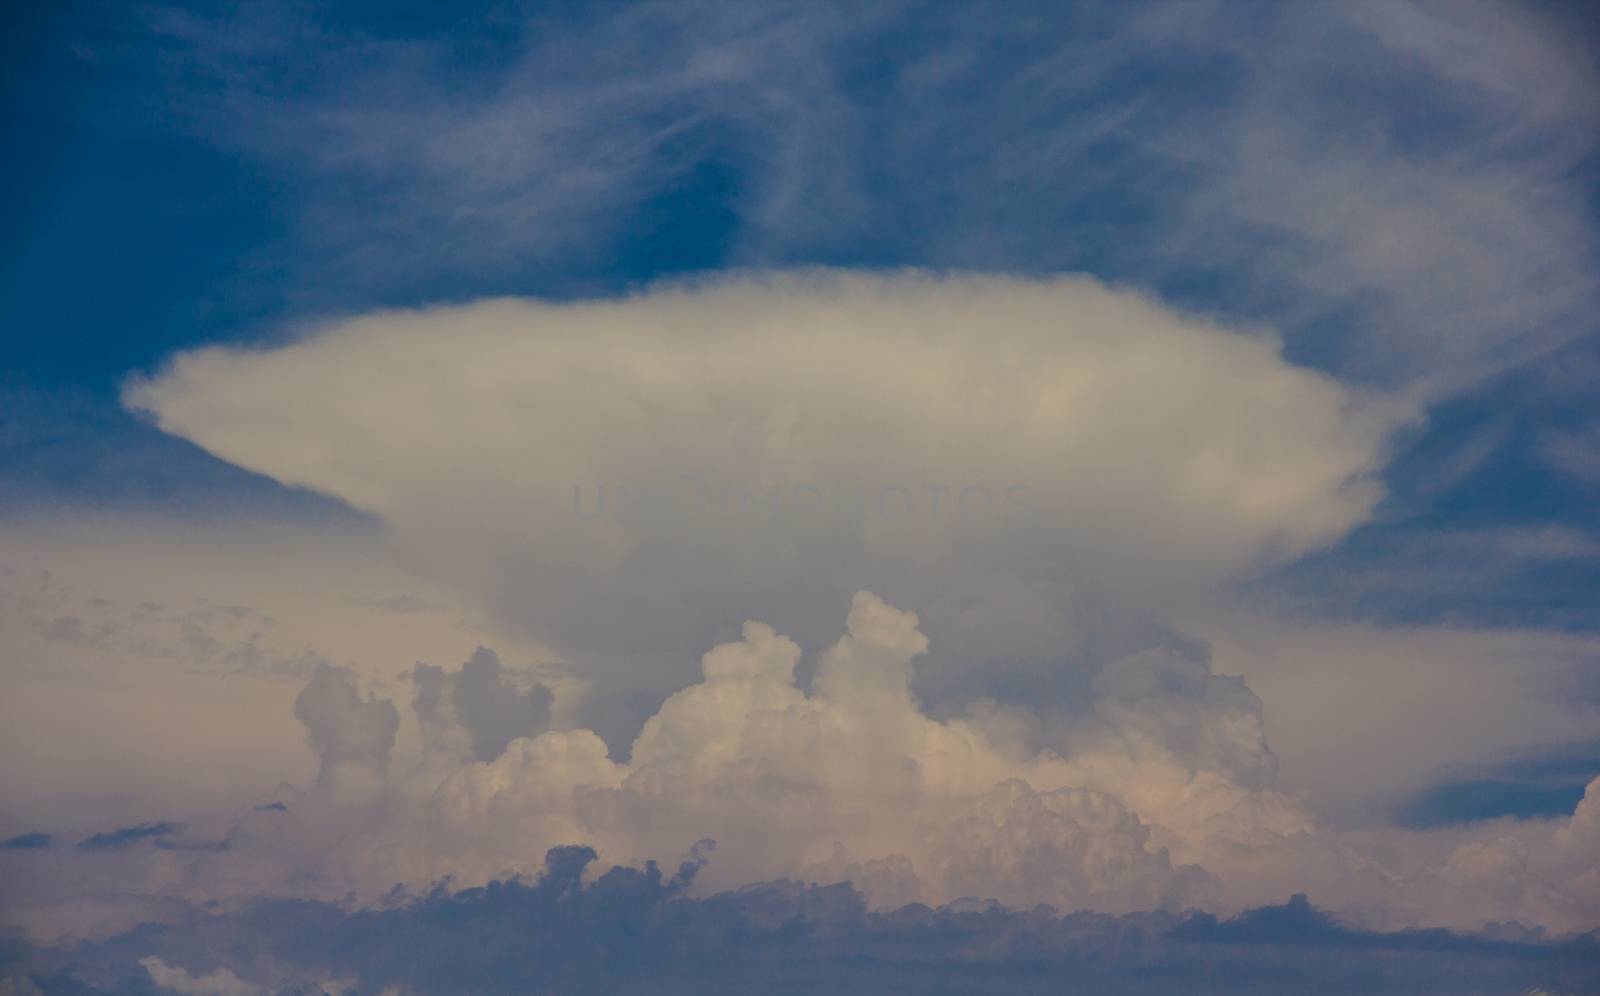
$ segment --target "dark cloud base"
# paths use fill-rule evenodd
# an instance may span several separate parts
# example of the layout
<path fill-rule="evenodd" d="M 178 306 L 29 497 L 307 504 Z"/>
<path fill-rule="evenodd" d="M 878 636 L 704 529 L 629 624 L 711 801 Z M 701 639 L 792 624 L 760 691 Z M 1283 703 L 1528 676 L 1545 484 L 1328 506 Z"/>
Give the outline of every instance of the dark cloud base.
<path fill-rule="evenodd" d="M 78 846 L 80 850 L 108 850 L 124 848 L 145 840 L 154 839 L 160 844 L 162 839 L 180 829 L 179 825 L 163 821 L 159 823 L 151 823 L 119 828 L 113 831 L 97 833 L 81 842 Z"/>
<path fill-rule="evenodd" d="M 315 993 L 340 983 L 355 992 L 480 993 L 704 993 L 708 992 L 1003 993 L 1583 993 L 1600 988 L 1600 932 L 1552 942 L 1515 926 L 1470 937 L 1439 930 L 1376 933 L 1345 928 L 1298 896 L 1284 905 L 1258 908 L 1224 922 L 1204 913 L 1062 914 L 1045 907 L 1023 913 L 974 899 L 935 909 L 916 904 L 891 913 L 870 913 L 851 885 L 809 886 L 780 880 L 700 899 L 683 896 L 706 851 L 701 849 L 670 878 L 656 867 L 613 869 L 586 886 L 581 879 L 595 852 L 582 846 L 552 849 L 538 881 L 509 881 L 457 892 L 442 886 L 425 896 L 395 895 L 384 909 L 349 912 L 328 903 L 271 900 L 239 913 L 216 914 L 192 907 L 174 922 L 144 925 L 112 938 L 53 947 L 7 942 L 2 970 L 13 991 L 52 994 L 158 992 L 142 960 L 154 957 L 197 978 L 224 969 L 275 992 Z"/>

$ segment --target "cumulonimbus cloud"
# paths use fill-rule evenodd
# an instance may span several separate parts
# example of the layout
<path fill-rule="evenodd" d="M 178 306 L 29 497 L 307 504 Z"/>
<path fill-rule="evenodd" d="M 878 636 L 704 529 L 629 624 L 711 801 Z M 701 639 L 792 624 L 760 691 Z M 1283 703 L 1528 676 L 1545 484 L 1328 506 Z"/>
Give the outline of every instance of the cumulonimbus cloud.
<path fill-rule="evenodd" d="M 817 273 L 742 276 L 658 287 L 624 299 L 560 304 L 513 299 L 353 318 L 268 350 L 212 348 L 181 354 L 154 376 L 129 382 L 125 403 L 230 462 L 338 497 L 378 516 L 417 562 L 583 664 L 602 696 L 619 688 L 657 698 L 693 678 L 682 666 L 707 637 L 752 617 L 773 619 L 803 638 L 822 638 L 848 591 L 865 586 L 925 612 L 945 653 L 961 663 L 1077 659 L 1086 651 L 1085 619 L 1156 616 L 1255 569 L 1336 539 L 1369 514 L 1382 490 L 1373 478 L 1400 408 L 1286 361 L 1272 334 L 1230 330 L 1088 279 Z"/>

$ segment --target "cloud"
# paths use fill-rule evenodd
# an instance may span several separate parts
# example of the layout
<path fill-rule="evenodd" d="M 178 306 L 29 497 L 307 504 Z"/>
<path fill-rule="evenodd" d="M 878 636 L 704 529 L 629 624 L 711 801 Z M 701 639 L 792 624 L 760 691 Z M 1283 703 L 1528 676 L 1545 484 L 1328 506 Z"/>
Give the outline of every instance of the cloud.
<path fill-rule="evenodd" d="M 1354 4 L 1334 9 L 1289 11 L 1237 36 L 1216 35 L 1221 49 L 1255 74 L 1238 104 L 1221 114 L 1221 134 L 1182 134 L 1175 146 L 1199 158 L 1205 179 L 1190 206 L 1204 219 L 1198 227 L 1221 238 L 1207 247 L 1258 274 L 1264 293 L 1286 293 L 1288 309 L 1350 308 L 1352 342 L 1332 347 L 1349 373 L 1381 381 L 1412 380 L 1439 394 L 1533 360 L 1593 329 L 1582 317 L 1600 292 L 1589 265 L 1597 250 L 1595 227 L 1569 207 L 1587 188 L 1570 180 L 1572 168 L 1592 153 L 1597 65 L 1558 17 L 1508 3 L 1473 2 L 1449 12 L 1437 4 Z M 1213 17 L 1213 29 L 1232 18 Z"/>
<path fill-rule="evenodd" d="M 1251 948 L 1236 966 L 1283 989 L 1286 958 L 1252 945 L 1423 952 L 1534 959 L 1432 937 L 1375 941 L 1349 925 L 1494 927 L 1506 937 L 1594 929 L 1598 781 L 1549 817 L 1397 829 L 1376 819 L 1463 763 L 1483 763 L 1592 730 L 1594 641 L 1583 635 L 1236 616 L 1235 586 L 1273 590 L 1281 566 L 1338 543 L 1379 510 L 1390 443 L 1420 408 L 1526 364 L 1564 364 L 1597 299 L 1592 191 L 1596 62 L 1565 13 L 1468 2 L 1449 9 L 1401 2 L 1256 12 L 1178 4 L 977 19 L 957 5 L 755 12 L 647 4 L 518 20 L 466 80 L 449 37 L 362 39 L 269 11 L 225 32 L 187 13 L 140 14 L 180 40 L 160 61 L 220 100 L 200 109 L 276 167 L 301 222 L 301 297 L 334 315 L 255 346 L 194 350 L 127 384 L 126 405 L 231 463 L 358 508 L 323 533 L 212 535 L 127 524 L 61 539 L 8 534 L 0 606 L 5 754 L 39 758 L 2 774 L 9 810 L 48 828 L 0 846 L 8 918 L 73 934 L 147 917 L 233 929 L 229 911 L 273 897 L 336 900 L 370 909 L 300 908 L 320 928 L 411 930 L 390 889 L 439 887 L 409 909 L 491 930 L 504 910 L 581 912 L 550 964 L 618 954 L 595 937 L 614 926 L 648 953 L 665 906 L 744 941 L 750 924 L 796 924 L 792 962 L 884 957 L 851 939 L 890 922 L 889 947 L 1014 953 L 1064 927 L 1037 904 L 1148 916 L 1116 922 L 1119 939 L 1195 905 L 1225 915 L 1302 891 L 1310 897 L 1231 921 L 1149 931 L 1150 945 Z M 1401 549 L 1437 597 L 1579 562 L 1594 543 L 1584 531 L 1472 523 Z M 228 965 L 148 948 L 120 952 L 115 987 L 247 992 L 289 981 L 269 960 Z M 821 260 L 932 271 L 757 270 L 582 299 L 645 275 L 726 264 L 802 265 Z M 1578 480 L 1593 478 L 1589 430 L 1567 418 L 1533 430 L 1543 458 Z M 1461 484 L 1521 427 L 1500 416 L 1443 470 Z M 326 963 L 295 985 L 374 985 L 371 964 Z M 1407 577 L 1357 577 L 1336 559 L 1331 570 L 1381 600 Z M 368 309 L 429 296 L 470 303 L 405 312 Z M 276 73 L 285 43 L 303 47 L 310 72 Z M 472 300 L 510 287 L 568 298 Z M 690 851 L 677 876 L 644 862 Z M 549 966 L 506 968 L 523 984 Z"/>
<path fill-rule="evenodd" d="M 1548 746 L 1486 763 L 1448 768 L 1439 782 L 1397 808 L 1396 817 L 1401 824 L 1423 827 L 1509 815 L 1526 816 L 1553 816 L 1571 813 L 1583 796 L 1589 776 L 1600 768 L 1600 744 L 1592 741 Z"/>
<path fill-rule="evenodd" d="M 1590 425 L 1575 429 L 1567 430 L 1553 429 L 1548 432 L 1541 446 L 1542 453 L 1551 464 L 1563 471 L 1585 482 L 1600 481 L 1600 425 Z"/>
<path fill-rule="evenodd" d="M 244 982 L 230 970 L 222 968 L 197 976 L 182 969 L 169 966 L 158 957 L 151 956 L 140 960 L 140 964 L 148 971 L 151 982 L 161 991 L 191 996 L 263 996 L 269 991 L 264 987 Z"/>
<path fill-rule="evenodd" d="M 238 519 L 226 524 L 107 514 L 6 518 L 0 533 L 0 753 L 30 760 L 0 769 L 0 794 L 12 805 L 4 836 L 43 829 L 71 842 L 108 827 L 258 803 L 282 781 L 308 781 L 318 764 L 301 727 L 283 722 L 318 664 L 351 668 L 363 689 L 393 691 L 416 661 L 460 661 L 480 642 L 494 645 L 518 680 L 536 681 L 552 690 L 552 720 L 568 722 L 581 685 L 548 648 L 486 623 L 480 613 L 396 564 L 366 530 L 332 530 L 313 525 Z M 396 591 L 411 591 L 444 609 L 400 615 L 349 599 Z M 411 712 L 404 709 L 392 756 L 407 764 L 420 748 L 420 735 Z M 79 618 L 86 640 L 61 640 L 53 624 L 62 617 Z M 130 814 L 128 799 L 142 800 Z"/>
<path fill-rule="evenodd" d="M 69 863 L 34 869 L 19 879 L 11 901 L 25 922 L 94 922 L 96 895 L 241 905 L 276 896 L 382 904 L 395 888 L 475 887 L 538 871 L 528 856 L 583 840 L 597 869 L 642 865 L 660 854 L 694 854 L 667 887 L 703 894 L 782 877 L 819 884 L 850 880 L 870 910 L 981 899 L 1019 910 L 1044 905 L 1115 913 L 1200 908 L 1226 914 L 1301 892 L 1352 923 L 1380 929 L 1436 925 L 1468 930 L 1512 920 L 1558 933 L 1590 929 L 1600 920 L 1588 871 L 1600 842 L 1595 780 L 1571 818 L 1492 821 L 1425 831 L 1343 827 L 1318 820 L 1304 798 L 1279 786 L 1259 701 L 1235 678 L 1213 674 L 1203 659 L 1139 653 L 1104 668 L 1090 708 L 1034 746 L 1014 734 L 1038 716 L 982 700 L 944 719 L 932 717 L 911 693 L 914 665 L 931 649 L 917 617 L 863 591 L 853 599 L 843 635 L 816 656 L 808 688 L 798 682 L 804 655 L 796 643 L 758 622 L 701 657 L 702 680 L 670 696 L 642 726 L 626 762 L 615 761 L 592 729 L 561 727 L 513 738 L 489 761 L 468 750 L 423 750 L 398 765 L 388 755 L 396 707 L 360 692 L 348 673 L 320 670 L 301 693 L 299 716 L 324 754 L 321 772 L 303 789 L 283 789 L 283 807 L 252 805 L 194 831 L 195 841 L 224 838 L 227 846 L 104 852 L 91 889 Z M 462 716 L 435 713 L 435 743 L 469 745 Z M 91 860 L 71 851 L 59 861 Z"/>
<path fill-rule="evenodd" d="M 681 666 L 707 631 L 753 617 L 778 618 L 804 638 L 822 637 L 834 592 L 867 585 L 927 611 L 953 660 L 939 672 L 953 693 L 972 695 L 970 659 L 1033 669 L 1021 682 L 1031 695 L 1045 694 L 1052 664 L 1119 637 L 1093 630 L 1138 627 L 1253 570 L 1334 541 L 1369 514 L 1381 492 L 1373 477 L 1401 408 L 1285 362 L 1272 336 L 1229 331 L 1083 278 L 872 276 L 823 273 L 735 277 L 659 288 L 628 298 L 566 305 L 510 300 L 369 316 L 330 325 L 273 350 L 208 349 L 180 355 L 154 377 L 129 383 L 126 403 L 230 462 L 338 497 L 377 515 L 406 556 L 510 624 L 582 660 L 613 725 L 625 699 L 653 701 L 690 679 Z M 627 742 L 643 714 L 630 727 L 604 727 L 608 740 Z"/>
<path fill-rule="evenodd" d="M 350 38 L 326 24 L 313 38 L 282 13 L 223 22 L 173 15 L 163 23 L 161 76 L 221 144 L 247 150 L 299 182 L 304 284 L 362 285 L 390 301 L 444 272 L 481 290 L 519 285 L 529 270 L 587 285 L 697 268 L 827 262 L 1038 272 L 1090 269 L 1102 278 L 1191 297 L 1234 320 L 1269 321 L 1286 331 L 1293 348 L 1351 376 L 1439 396 L 1585 336 L 1598 294 L 1588 161 L 1595 147 L 1593 28 L 1573 12 L 1475 0 L 1297 6 L 1269 11 L 1171 2 L 1133 8 L 1063 6 L 980 18 L 962 4 L 877 6 L 865 12 L 827 5 L 756 14 L 734 5 L 621 4 L 585 16 L 525 18 L 492 45 L 496 59 L 464 59 L 490 43 L 469 32 Z M 295 89 L 252 66 L 288 53 L 321 72 L 294 76 Z M 663 201 L 701 205 L 686 220 L 661 210 Z M 359 42 L 365 58 L 353 67 L 344 52 Z"/>
<path fill-rule="evenodd" d="M 466 733 L 470 741 L 466 754 L 487 762 L 499 756 L 512 739 L 541 733 L 549 724 L 553 696 L 549 688 L 537 682 L 524 689 L 518 687 L 503 668 L 496 652 L 479 646 L 458 672 L 448 673 L 439 667 L 418 663 L 411 677 L 416 690 L 413 707 L 431 748 L 450 749 L 449 734 L 456 729 Z"/>
<path fill-rule="evenodd" d="M 1317 811 L 1350 824 L 1383 817 L 1465 765 L 1488 764 L 1591 738 L 1600 714 L 1592 682 L 1600 644 L 1591 634 L 1473 627 L 1462 623 L 1435 625 L 1379 625 L 1359 620 L 1319 619 L 1306 608 L 1276 615 L 1259 607 L 1193 619 L 1184 629 L 1205 642 L 1214 659 L 1242 678 L 1261 701 L 1265 730 L 1287 787 L 1305 790 Z M 1573 777 L 1585 783 L 1600 769 L 1580 768 Z"/>
<path fill-rule="evenodd" d="M 142 841 L 164 838 L 180 829 L 178 825 L 164 821 L 158 823 L 142 824 L 94 834 L 78 844 L 80 850 L 92 851 L 118 849 L 128 847 Z"/>
<path fill-rule="evenodd" d="M 1152 746 L 1148 759 L 1123 762 L 1118 722 L 1109 722 L 1099 762 L 1066 760 L 1051 752 L 1015 761 L 999 753 L 975 722 L 938 722 L 923 714 L 910 694 L 911 662 L 928 647 L 915 618 L 864 592 L 853 601 L 845 636 L 819 657 L 809 695 L 793 683 L 801 649 L 763 624 L 748 624 L 742 640 L 712 649 L 702 660 L 703 681 L 669 697 L 641 729 L 625 766 L 609 760 L 604 744 L 589 730 L 554 731 L 513 741 L 502 756 L 446 771 L 437 786 L 401 790 L 427 803 L 428 840 L 390 838 L 391 827 L 377 830 L 397 862 L 409 854 L 432 871 L 471 881 L 516 864 L 530 840 L 588 839 L 614 860 L 678 849 L 705 835 L 720 841 L 709 881 L 726 885 L 796 872 L 826 855 L 855 854 L 901 873 L 882 882 L 889 894 L 951 899 L 976 887 L 1009 903 L 1129 909 L 1197 901 L 1214 883 L 1203 871 L 1174 862 L 1144 820 L 1174 820 L 1177 809 L 1159 802 L 1174 784 L 1190 783 L 1188 807 L 1207 795 L 1222 812 L 1250 794 L 1219 772 L 1198 780 L 1179 758 L 1182 745 L 1155 727 L 1140 732 Z M 1176 713 L 1181 695 L 1203 696 L 1204 677 L 1165 705 Z M 1138 797 L 1138 815 L 1123 802 Z"/>
<path fill-rule="evenodd" d="M 350 673 L 323 664 L 315 671 L 309 684 L 300 692 L 295 701 L 295 715 L 306 728 L 311 745 L 318 755 L 324 774 L 338 765 L 353 765 L 380 772 L 386 767 L 399 723 L 398 713 L 393 704 L 370 696 L 362 698 Z"/>
<path fill-rule="evenodd" d="M 40 832 L 29 832 L 9 838 L 0 843 L 0 848 L 11 850 L 22 850 L 45 849 L 53 845 L 54 839 L 51 834 Z"/>
<path fill-rule="evenodd" d="M 238 994 L 274 991 L 388 992 L 535 991 L 552 993 L 605 991 L 695 992 L 787 988 L 852 993 L 973 989 L 1022 993 L 1183 991 L 1205 993 L 1275 993 L 1306 988 L 1363 993 L 1578 991 L 1593 982 L 1593 938 L 1554 942 L 1512 929 L 1493 935 L 1461 936 L 1440 931 L 1370 932 L 1344 926 L 1300 896 L 1225 920 L 1199 913 L 1061 914 L 1052 909 L 1012 910 L 970 899 L 944 906 L 909 905 L 891 912 L 870 912 L 847 882 L 817 886 L 779 880 L 699 898 L 687 897 L 654 866 L 614 868 L 591 878 L 594 850 L 573 845 L 548 851 L 539 875 L 480 888 L 399 898 L 387 908 L 352 913 L 330 903 L 264 903 L 237 914 L 191 910 L 181 925 L 147 925 L 134 932 L 70 946 L 21 948 L 11 970 L 15 979 L 35 978 L 92 992 L 125 991 L 145 982 L 178 993 Z"/>

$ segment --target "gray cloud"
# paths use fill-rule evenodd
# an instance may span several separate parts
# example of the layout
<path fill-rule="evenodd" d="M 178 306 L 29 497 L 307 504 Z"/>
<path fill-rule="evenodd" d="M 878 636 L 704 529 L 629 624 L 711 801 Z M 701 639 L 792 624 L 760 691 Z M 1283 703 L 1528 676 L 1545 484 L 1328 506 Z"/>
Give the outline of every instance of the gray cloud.
<path fill-rule="evenodd" d="M 399 723 L 398 712 L 392 703 L 369 696 L 362 698 L 351 672 L 324 663 L 318 666 L 309 682 L 296 697 L 294 707 L 295 717 L 305 726 L 310 744 L 317 753 L 324 773 L 337 766 L 349 764 L 380 772 L 386 767 Z"/>
<path fill-rule="evenodd" d="M 848 883 L 809 886 L 782 880 L 700 898 L 683 897 L 693 866 L 668 880 L 656 866 L 615 867 L 585 883 L 593 850 L 569 846 L 549 851 L 541 875 L 458 892 L 444 889 L 354 914 L 327 903 L 261 903 L 242 913 L 220 914 L 191 910 L 175 925 L 146 925 L 130 933 L 72 947 L 20 947 L 5 970 L 11 980 L 91 992 L 138 991 L 152 982 L 173 992 L 233 993 L 321 991 L 486 992 L 676 992 L 739 991 L 1098 993 L 1150 992 L 1471 994 L 1584 991 L 1597 981 L 1594 937 L 1554 943 L 1512 926 L 1471 937 L 1436 931 L 1381 933 L 1350 929 L 1297 896 L 1285 904 L 1256 908 L 1227 921 L 1197 913 L 1062 914 L 1045 907 L 1015 912 L 975 898 L 936 908 L 917 905 L 871 913 Z"/>
<path fill-rule="evenodd" d="M 549 726 L 553 696 L 549 688 L 537 682 L 521 689 L 502 666 L 496 652 L 479 646 L 458 672 L 448 673 L 438 667 L 418 662 L 411 676 L 415 690 L 413 708 L 431 747 L 444 747 L 458 730 L 464 732 L 470 742 L 470 755 L 481 761 L 492 761 L 503 753 L 508 743 L 515 738 L 536 736 Z"/>
<path fill-rule="evenodd" d="M 182 828 L 178 825 L 164 821 L 156 823 L 142 824 L 94 834 L 80 842 L 78 846 L 79 850 L 94 851 L 112 850 L 131 846 L 142 841 L 153 840 L 159 841 Z"/>

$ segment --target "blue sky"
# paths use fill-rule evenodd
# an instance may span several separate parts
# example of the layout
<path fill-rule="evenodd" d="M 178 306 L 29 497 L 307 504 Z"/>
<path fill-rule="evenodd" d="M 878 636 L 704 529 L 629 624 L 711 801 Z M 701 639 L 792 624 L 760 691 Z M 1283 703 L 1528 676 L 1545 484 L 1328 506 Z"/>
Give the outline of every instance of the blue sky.
<path fill-rule="evenodd" d="M 1600 765 L 1600 308 L 1600 30 L 1580 4 L 1446 4 L 810 4 L 29 4 L 7 14 L 0 317 L 0 603 L 20 724 L 5 746 L 45 757 L 5 782 L 0 835 L 68 839 L 169 822 L 192 841 L 270 837 L 250 814 L 285 783 L 309 794 L 280 800 L 412 856 L 385 871 L 349 864 L 352 895 L 388 874 L 416 888 L 445 871 L 472 885 L 507 867 L 537 876 L 545 848 L 508 858 L 486 816 L 446 845 L 416 841 L 350 800 L 483 780 L 562 742 L 574 793 L 612 789 L 635 801 L 539 830 L 544 845 L 595 845 L 603 863 L 673 862 L 699 836 L 720 838 L 706 890 L 812 874 L 889 875 L 871 861 L 907 860 L 932 906 L 945 902 L 924 854 L 829 825 L 767 852 L 726 839 L 753 828 L 731 812 L 695 822 L 666 803 L 650 757 L 688 780 L 730 749 L 670 740 L 675 692 L 702 709 L 728 674 L 779 683 L 823 717 L 840 702 L 842 660 L 882 669 L 905 727 L 979 738 L 973 755 L 1034 790 L 1106 792 L 1171 851 L 1171 890 L 1195 867 L 1220 883 L 1193 901 L 1225 915 L 1300 893 L 1375 930 L 1518 919 L 1568 933 L 1597 926 L 1583 885 L 1541 907 L 1527 885 L 1454 894 L 1513 838 L 1542 876 L 1587 853 L 1579 831 Z M 1042 495 L 1025 521 L 892 523 L 571 522 L 568 492 L 679 482 L 696 473 L 725 488 L 977 488 Z M 1372 846 L 1413 895 L 1288 880 L 1218 865 L 1169 805 L 1171 768 L 1245 792 L 1274 834 L 1313 820 L 1332 850 Z M 45 862 L 125 861 L 42 849 L 3 856 L 32 865 L 29 921 L 78 925 Z M 217 701 L 253 718 L 214 782 L 184 768 L 224 739 Z M 1110 879 L 1076 895 L 1123 914 L 1151 895 Z M 240 850 L 264 869 L 322 836 Z M 109 715 L 131 716 L 122 747 L 84 734 Z M 134 757 L 165 775 L 119 784 Z M 544 701 L 543 712 L 494 712 L 498 701 Z M 996 872 L 995 896 L 1034 896 Z M 764 753 L 739 771 L 788 772 Z M 828 832 L 852 853 L 827 865 Z"/>

